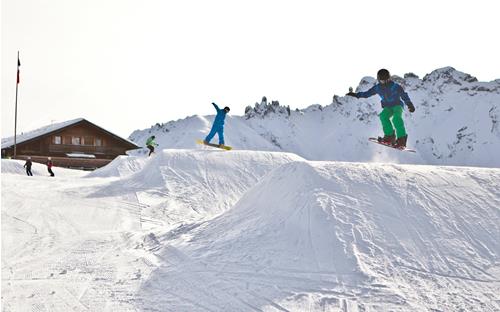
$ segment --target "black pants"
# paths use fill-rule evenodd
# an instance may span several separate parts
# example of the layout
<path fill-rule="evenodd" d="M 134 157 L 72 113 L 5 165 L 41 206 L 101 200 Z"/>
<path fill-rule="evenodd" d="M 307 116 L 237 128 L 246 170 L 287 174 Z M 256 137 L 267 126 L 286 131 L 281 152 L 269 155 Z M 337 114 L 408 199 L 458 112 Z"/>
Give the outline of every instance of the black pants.
<path fill-rule="evenodd" d="M 51 168 L 48 168 L 48 171 L 53 178 L 55 176 Z"/>
<path fill-rule="evenodd" d="M 31 167 L 26 167 L 26 172 L 28 176 L 33 176 L 31 169 Z"/>
<path fill-rule="evenodd" d="M 154 154 L 154 146 L 148 145 L 147 147 L 150 151 L 148 156 L 150 156 L 153 152 Z"/>

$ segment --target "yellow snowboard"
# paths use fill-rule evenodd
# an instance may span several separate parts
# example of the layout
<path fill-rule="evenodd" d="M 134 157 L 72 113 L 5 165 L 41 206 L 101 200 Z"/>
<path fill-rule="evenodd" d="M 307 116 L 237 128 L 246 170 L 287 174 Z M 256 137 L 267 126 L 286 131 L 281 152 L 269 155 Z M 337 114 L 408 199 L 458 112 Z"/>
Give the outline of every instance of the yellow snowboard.
<path fill-rule="evenodd" d="M 202 140 L 196 140 L 196 143 L 203 145 L 205 145 L 209 146 L 226 150 L 232 150 L 232 147 L 227 145 L 221 146 L 217 144 L 208 143 L 204 143 L 204 141 Z"/>

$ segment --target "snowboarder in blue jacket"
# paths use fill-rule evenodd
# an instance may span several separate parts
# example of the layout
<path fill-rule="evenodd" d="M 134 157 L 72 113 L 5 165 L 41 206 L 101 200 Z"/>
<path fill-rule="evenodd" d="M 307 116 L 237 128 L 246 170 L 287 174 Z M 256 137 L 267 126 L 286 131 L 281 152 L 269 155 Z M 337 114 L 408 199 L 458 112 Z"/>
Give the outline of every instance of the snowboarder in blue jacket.
<path fill-rule="evenodd" d="M 359 98 L 366 98 L 371 96 L 377 94 L 381 97 L 381 104 L 383 109 L 379 116 L 383 127 L 384 137 L 379 137 L 378 141 L 385 144 L 389 144 L 397 148 L 405 148 L 407 141 L 407 135 L 404 124 L 403 117 L 403 108 L 405 103 L 408 107 L 409 111 L 412 113 L 416 110 L 408 95 L 400 85 L 392 81 L 389 71 L 385 69 L 380 69 L 377 74 L 378 83 L 366 92 L 359 92 L 355 93 L 350 91 L 347 95 Z"/>
<path fill-rule="evenodd" d="M 224 146 L 224 123 L 226 115 L 230 110 L 230 108 L 226 106 L 224 109 L 220 109 L 217 104 L 216 104 L 212 102 L 212 104 L 215 108 L 217 112 L 213 125 L 210 132 L 206 137 L 204 141 L 205 144 L 209 143 L 211 139 L 215 136 L 216 132 L 218 134 L 219 142 L 219 146 L 222 147 Z"/>

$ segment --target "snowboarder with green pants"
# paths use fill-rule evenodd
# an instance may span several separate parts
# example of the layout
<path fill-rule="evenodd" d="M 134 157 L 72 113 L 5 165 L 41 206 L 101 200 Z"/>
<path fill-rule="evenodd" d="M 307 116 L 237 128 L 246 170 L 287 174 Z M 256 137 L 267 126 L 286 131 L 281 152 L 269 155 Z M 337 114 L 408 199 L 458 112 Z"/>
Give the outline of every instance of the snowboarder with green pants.
<path fill-rule="evenodd" d="M 355 93 L 350 91 L 347 95 L 359 98 L 367 98 L 373 95 L 378 94 L 381 98 L 381 104 L 383 109 L 379 116 L 383 127 L 384 137 L 379 137 L 378 141 L 385 144 L 390 145 L 396 148 L 404 149 L 406 146 L 408 136 L 405 127 L 403 117 L 403 113 L 404 103 L 412 114 L 416 110 L 408 95 L 404 90 L 403 87 L 391 80 L 391 75 L 387 69 L 380 69 L 377 74 L 378 83 L 366 92 L 359 92 Z"/>

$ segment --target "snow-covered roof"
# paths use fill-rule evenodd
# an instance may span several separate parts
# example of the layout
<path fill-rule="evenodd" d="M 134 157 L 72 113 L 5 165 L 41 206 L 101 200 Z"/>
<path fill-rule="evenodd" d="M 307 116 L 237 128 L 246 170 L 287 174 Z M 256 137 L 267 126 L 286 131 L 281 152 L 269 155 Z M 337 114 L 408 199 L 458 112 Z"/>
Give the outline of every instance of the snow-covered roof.
<path fill-rule="evenodd" d="M 84 118 L 78 118 L 70 120 L 45 126 L 32 131 L 26 132 L 16 136 L 16 145 L 50 133 L 67 127 L 85 120 Z M 12 147 L 14 144 L 14 136 L 6 138 L 2 138 L 1 149 Z M 121 138 L 121 137 L 106 130 L 100 127 L 104 131 L 120 139 L 136 146 L 138 146 L 133 142 L 127 139 Z M 89 122 L 90 123 L 94 125 L 93 123 Z"/>
<path fill-rule="evenodd" d="M 76 119 L 70 120 L 45 126 L 34 130 L 17 135 L 16 140 L 16 145 L 24 142 L 49 133 L 53 132 L 84 120 L 83 118 L 78 118 Z M 10 137 L 2 138 L 1 149 L 10 147 L 14 145 L 14 136 Z"/>

